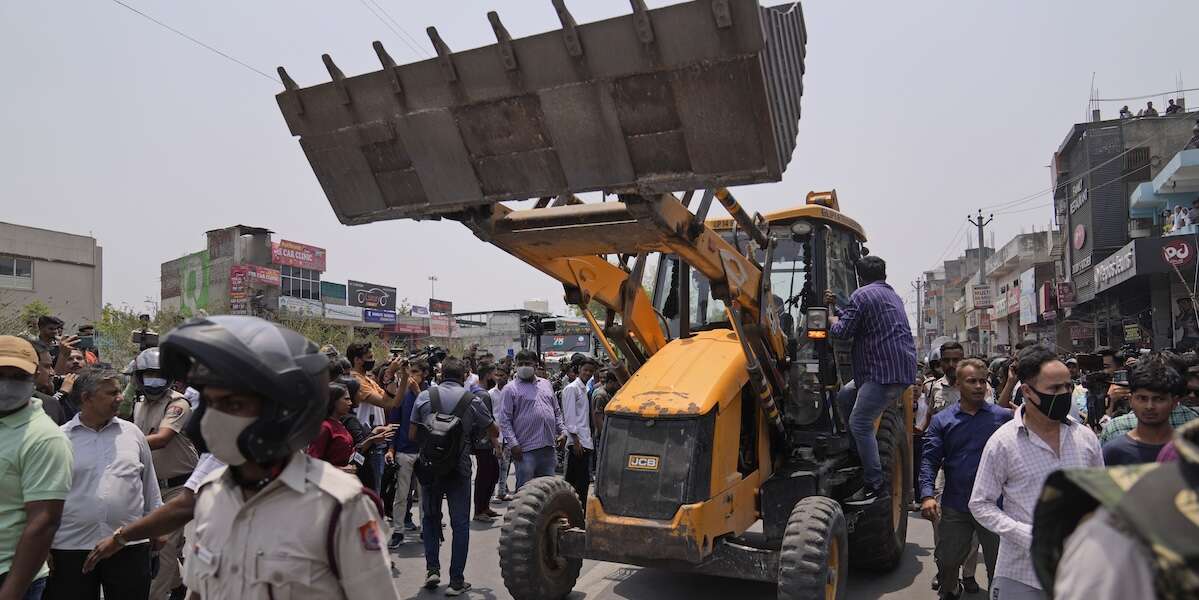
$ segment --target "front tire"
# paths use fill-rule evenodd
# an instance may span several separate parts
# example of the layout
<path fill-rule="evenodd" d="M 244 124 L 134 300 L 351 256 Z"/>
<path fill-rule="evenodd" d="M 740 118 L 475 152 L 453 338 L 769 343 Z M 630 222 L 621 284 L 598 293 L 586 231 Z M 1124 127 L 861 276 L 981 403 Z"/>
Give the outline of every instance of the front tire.
<path fill-rule="evenodd" d="M 573 488 L 563 479 L 556 477 L 541 477 L 530 481 L 520 489 L 505 515 L 499 545 L 500 567 L 505 586 L 515 600 L 559 600 L 571 592 L 580 572 L 582 559 L 558 556 L 557 532 L 567 527 L 583 527 L 584 521 L 583 509 Z"/>
<path fill-rule="evenodd" d="M 846 521 L 840 505 L 833 499 L 820 496 L 808 496 L 795 505 L 789 518 L 782 544 L 777 597 L 781 600 L 843 600 L 846 596 L 846 585 L 848 574 L 848 550 Z"/>
<path fill-rule="evenodd" d="M 849 538 L 850 556 L 855 567 L 877 571 L 891 571 L 899 565 L 905 545 L 908 524 L 907 507 L 910 502 L 912 469 L 910 465 L 911 448 L 910 433 L 905 429 L 902 408 L 891 406 L 883 413 L 876 436 L 884 479 L 883 486 L 889 492 L 872 505 L 864 507 Z"/>

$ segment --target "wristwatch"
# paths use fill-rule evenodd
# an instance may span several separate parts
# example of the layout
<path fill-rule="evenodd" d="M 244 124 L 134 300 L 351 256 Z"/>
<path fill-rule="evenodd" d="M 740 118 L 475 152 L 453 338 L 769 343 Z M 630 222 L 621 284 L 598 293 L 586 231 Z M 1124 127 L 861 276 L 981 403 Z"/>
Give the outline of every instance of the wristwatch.
<path fill-rule="evenodd" d="M 112 537 L 113 541 L 120 547 L 124 547 L 128 544 L 128 540 L 124 538 L 123 533 L 123 526 L 118 528 L 113 532 Z"/>

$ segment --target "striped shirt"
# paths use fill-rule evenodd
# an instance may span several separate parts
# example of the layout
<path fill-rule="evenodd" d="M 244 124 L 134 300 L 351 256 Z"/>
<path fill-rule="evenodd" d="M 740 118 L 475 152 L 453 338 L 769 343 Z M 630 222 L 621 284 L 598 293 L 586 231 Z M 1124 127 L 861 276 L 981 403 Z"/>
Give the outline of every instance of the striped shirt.
<path fill-rule="evenodd" d="M 914 341 L 902 301 L 890 285 L 883 281 L 876 281 L 859 288 L 851 295 L 849 305 L 843 308 L 837 306 L 836 315 L 839 320 L 830 327 L 831 334 L 836 338 L 853 339 L 852 355 L 854 379 L 859 388 L 866 382 L 910 385 L 916 381 L 916 359 Z"/>
<path fill-rule="evenodd" d="M 1010 578 L 1037 589 L 1042 588 L 1035 574 L 1030 553 L 1032 534 L 1033 512 L 1047 477 L 1056 470 L 1104 466 L 1099 440 L 1090 429 L 1072 420 L 1059 426 L 1059 453 L 1054 453 L 1048 444 L 1024 425 L 1024 406 L 1015 411 L 1013 418 L 993 433 L 983 450 L 968 505 L 971 513 L 980 525 L 1000 536 L 1000 546 L 994 576 Z M 1002 495 L 1002 509 L 997 503 Z"/>
<path fill-rule="evenodd" d="M 1138 422 L 1135 414 L 1130 412 L 1110 420 L 1103 428 L 1099 438 L 1101 444 L 1105 444 L 1109 441 L 1120 437 L 1136 428 Z M 1190 407 L 1180 404 L 1170 412 L 1169 421 L 1172 428 L 1177 429 L 1194 419 L 1199 418 L 1199 413 Z"/>

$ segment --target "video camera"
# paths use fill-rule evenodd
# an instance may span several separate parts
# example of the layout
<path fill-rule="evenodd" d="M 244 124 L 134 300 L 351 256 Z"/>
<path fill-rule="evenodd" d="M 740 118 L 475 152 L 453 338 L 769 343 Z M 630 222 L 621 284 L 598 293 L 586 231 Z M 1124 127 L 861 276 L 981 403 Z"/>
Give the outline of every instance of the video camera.
<path fill-rule="evenodd" d="M 449 354 L 447 350 L 441 347 L 432 345 L 428 345 L 418 350 L 407 357 L 409 364 L 418 364 L 423 361 L 427 364 L 429 373 L 436 372 L 436 366 L 446 358 Z"/>

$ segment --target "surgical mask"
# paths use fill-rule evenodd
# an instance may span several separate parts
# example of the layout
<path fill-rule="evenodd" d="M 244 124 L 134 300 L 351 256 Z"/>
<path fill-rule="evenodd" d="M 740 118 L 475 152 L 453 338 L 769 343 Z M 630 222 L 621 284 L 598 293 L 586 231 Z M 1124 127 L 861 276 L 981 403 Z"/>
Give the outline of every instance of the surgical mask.
<path fill-rule="evenodd" d="M 1038 392 L 1034 389 L 1033 391 L 1039 401 L 1038 408 L 1041 412 L 1051 419 L 1057 420 L 1061 422 L 1066 422 L 1068 417 L 1073 400 L 1071 392 L 1066 392 L 1059 394 L 1050 394 Z"/>
<path fill-rule="evenodd" d="M 526 381 L 532 381 L 535 377 L 535 371 L 533 366 L 517 366 L 515 370 L 517 378 Z"/>
<path fill-rule="evenodd" d="M 165 393 L 169 383 L 166 379 L 157 377 L 145 377 L 143 380 L 143 390 L 146 395 L 151 396 L 159 396 Z"/>
<path fill-rule="evenodd" d="M 6 379 L 0 381 L 0 411 L 13 411 L 21 407 L 31 399 L 35 385 L 33 380 L 18 380 Z"/>
<path fill-rule="evenodd" d="M 244 417 L 232 415 L 209 407 L 204 413 L 200 424 L 201 434 L 208 449 L 214 456 L 230 466 L 238 466 L 246 463 L 248 459 L 244 456 L 238 446 L 238 439 L 243 431 L 259 418 L 257 417 Z"/>
<path fill-rule="evenodd" d="M 376 365 L 376 361 L 372 360 L 366 360 L 363 365 L 365 371 L 372 371 Z"/>

